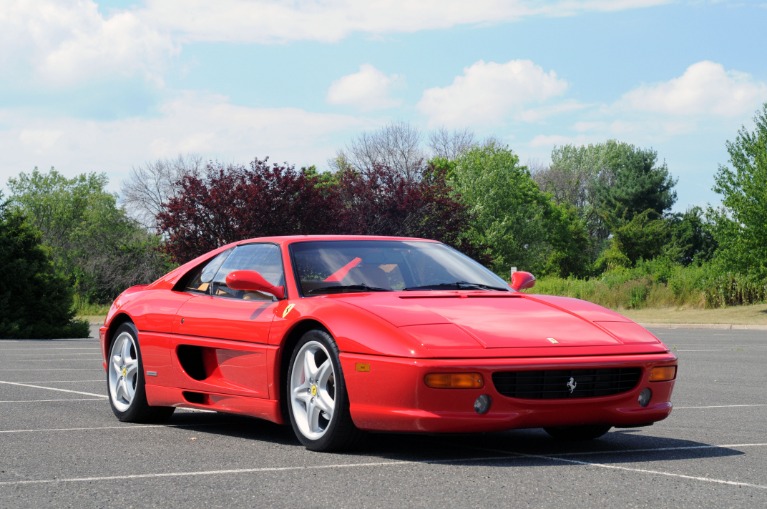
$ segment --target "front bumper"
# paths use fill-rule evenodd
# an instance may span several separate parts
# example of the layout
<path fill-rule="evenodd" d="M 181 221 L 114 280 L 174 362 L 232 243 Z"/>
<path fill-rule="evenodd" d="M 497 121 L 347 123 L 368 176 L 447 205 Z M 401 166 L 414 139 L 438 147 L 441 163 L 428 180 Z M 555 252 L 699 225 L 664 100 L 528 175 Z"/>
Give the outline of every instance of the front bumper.
<path fill-rule="evenodd" d="M 642 355 L 516 359 L 409 359 L 347 354 L 341 354 L 342 368 L 349 396 L 352 419 L 357 427 L 368 430 L 414 432 L 478 432 L 525 428 L 603 424 L 621 427 L 648 425 L 667 417 L 672 410 L 671 397 L 674 381 L 650 382 L 649 372 L 655 366 L 677 366 L 677 357 L 670 353 Z M 616 395 L 576 399 L 522 399 L 503 396 L 494 388 L 492 372 L 501 371 L 617 368 L 618 367 L 637 367 L 642 369 L 638 384 L 631 389 Z M 460 372 L 481 373 L 485 386 L 475 389 L 436 389 L 425 386 L 424 378 L 427 373 L 441 373 Z M 482 394 L 489 396 L 491 401 L 489 411 L 480 415 L 474 408 L 475 401 Z M 649 402 L 644 408 L 638 401 L 640 392 L 647 388 L 653 392 Z"/>

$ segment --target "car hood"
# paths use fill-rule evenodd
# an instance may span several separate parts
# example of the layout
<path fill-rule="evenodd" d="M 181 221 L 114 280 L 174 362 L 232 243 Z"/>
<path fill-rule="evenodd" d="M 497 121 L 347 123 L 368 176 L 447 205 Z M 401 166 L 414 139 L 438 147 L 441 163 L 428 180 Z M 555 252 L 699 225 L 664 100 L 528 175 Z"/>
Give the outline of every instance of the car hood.
<path fill-rule="evenodd" d="M 446 336 L 456 337 L 455 347 L 468 347 L 467 339 L 486 349 L 503 348 L 578 347 L 605 347 L 632 344 L 661 344 L 658 339 L 639 325 L 613 311 L 582 300 L 558 297 L 496 292 L 409 292 L 397 294 L 371 294 L 365 299 L 348 299 L 347 303 L 358 306 L 417 337 L 427 347 L 448 348 L 452 340 Z M 456 327 L 463 332 L 451 333 Z"/>

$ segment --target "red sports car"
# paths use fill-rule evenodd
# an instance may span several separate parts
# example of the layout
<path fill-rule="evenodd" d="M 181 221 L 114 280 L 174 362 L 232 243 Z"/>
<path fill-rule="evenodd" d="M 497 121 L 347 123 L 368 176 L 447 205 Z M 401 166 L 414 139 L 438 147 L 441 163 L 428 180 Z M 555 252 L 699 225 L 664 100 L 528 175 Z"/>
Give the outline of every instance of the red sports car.
<path fill-rule="evenodd" d="M 510 285 L 476 262 L 442 243 L 425 239 L 354 236 L 295 236 L 250 239 L 226 245 L 187 263 L 149 285 L 130 287 L 115 300 L 100 331 L 111 408 L 121 421 L 148 421 L 169 417 L 177 406 L 249 415 L 279 423 L 289 422 L 300 442 L 314 451 L 348 448 L 364 430 L 403 432 L 472 432 L 541 427 L 557 439 L 595 439 L 615 427 L 646 426 L 669 416 L 672 406 L 670 399 L 677 370 L 677 357 L 649 331 L 613 311 L 576 299 L 520 293 L 535 283 L 528 272 L 513 272 Z"/>

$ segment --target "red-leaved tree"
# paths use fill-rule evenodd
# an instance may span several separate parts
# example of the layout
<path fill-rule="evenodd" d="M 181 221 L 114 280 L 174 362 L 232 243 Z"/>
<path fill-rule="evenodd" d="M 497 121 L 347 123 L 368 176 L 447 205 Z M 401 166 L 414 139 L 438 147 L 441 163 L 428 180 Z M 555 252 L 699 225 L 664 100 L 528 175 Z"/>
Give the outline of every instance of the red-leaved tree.
<path fill-rule="evenodd" d="M 320 174 L 313 170 L 297 170 L 292 166 L 269 165 L 266 160 L 256 160 L 247 167 L 210 164 L 202 174 L 184 175 L 179 183 L 181 191 L 167 202 L 158 217 L 161 232 L 166 238 L 167 250 L 176 262 L 185 261 L 226 243 L 251 237 L 298 234 L 353 234 L 409 236 L 437 239 L 472 253 L 472 246 L 461 245 L 461 232 L 466 230 L 469 219 L 465 206 L 458 202 L 447 182 L 445 169 L 432 166 L 425 167 L 419 180 L 407 179 L 400 173 L 386 166 L 377 165 L 364 173 L 347 168 L 334 174 Z"/>
<path fill-rule="evenodd" d="M 175 261 L 180 262 L 188 260 L 226 243 L 257 236 L 321 233 L 331 233 L 334 223 L 334 188 L 319 187 L 317 174 L 285 165 L 269 165 L 266 160 L 255 159 L 249 167 L 209 164 L 202 175 L 184 175 L 180 182 L 181 192 L 164 205 L 164 210 L 158 214 L 158 222 L 161 233 L 165 234 L 167 250 Z"/>
<path fill-rule="evenodd" d="M 338 193 L 342 206 L 339 212 L 339 224 L 345 233 L 376 235 L 390 235 L 432 238 L 455 245 L 468 223 L 468 215 L 465 207 L 455 199 L 446 179 L 445 169 L 427 166 L 419 180 L 411 180 L 387 166 L 376 165 L 363 174 L 350 169 L 343 170 L 337 174 L 338 184 Z"/>

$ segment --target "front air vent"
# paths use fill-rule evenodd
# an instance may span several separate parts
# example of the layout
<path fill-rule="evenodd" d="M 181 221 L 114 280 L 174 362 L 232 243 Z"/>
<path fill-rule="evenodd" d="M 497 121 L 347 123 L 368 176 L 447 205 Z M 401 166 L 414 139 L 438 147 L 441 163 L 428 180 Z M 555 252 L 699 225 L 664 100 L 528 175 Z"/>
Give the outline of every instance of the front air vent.
<path fill-rule="evenodd" d="M 176 350 L 176 355 L 181 366 L 186 374 L 195 380 L 201 381 L 206 379 L 210 374 L 211 363 L 205 361 L 205 357 L 210 355 L 210 349 L 189 345 L 179 345 Z"/>

